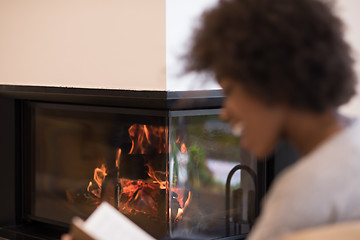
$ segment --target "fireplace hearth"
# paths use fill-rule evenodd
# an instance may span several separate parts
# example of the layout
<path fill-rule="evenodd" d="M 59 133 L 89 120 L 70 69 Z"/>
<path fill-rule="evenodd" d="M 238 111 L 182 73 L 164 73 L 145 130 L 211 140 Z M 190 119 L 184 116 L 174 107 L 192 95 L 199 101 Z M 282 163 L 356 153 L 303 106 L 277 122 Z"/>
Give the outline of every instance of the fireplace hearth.
<path fill-rule="evenodd" d="M 157 239 L 207 239 L 224 238 L 239 239 L 248 232 L 259 208 L 259 201 L 271 180 L 273 171 L 271 162 L 259 164 L 255 158 L 239 147 L 237 138 L 233 136 L 230 127 L 218 119 L 223 97 L 220 91 L 175 92 L 107 90 L 3 85 L 0 89 L 0 108 L 3 114 L 0 126 L 5 134 L 0 137 L 3 148 L 0 153 L 5 171 L 0 180 L 9 183 L 5 188 L 9 194 L 0 200 L 0 210 L 5 213 L 0 218 L 0 236 L 11 239 L 11 235 L 34 237 L 38 239 L 56 239 L 62 233 L 67 231 L 73 216 L 87 218 L 102 201 L 107 201 L 117 209 Z M 254 175 L 242 170 L 232 173 L 232 180 L 226 184 L 229 172 L 239 166 L 246 166 Z M 226 191 L 232 193 L 227 198 Z"/>

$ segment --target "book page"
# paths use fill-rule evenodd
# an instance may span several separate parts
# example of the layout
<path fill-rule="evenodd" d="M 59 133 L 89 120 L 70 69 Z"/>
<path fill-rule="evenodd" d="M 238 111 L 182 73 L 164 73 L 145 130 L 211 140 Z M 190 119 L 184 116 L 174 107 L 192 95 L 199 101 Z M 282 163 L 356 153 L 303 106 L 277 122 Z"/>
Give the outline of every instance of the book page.
<path fill-rule="evenodd" d="M 107 202 L 103 202 L 84 223 L 82 227 L 87 232 L 94 237 L 99 240 L 154 240 L 154 238 L 138 226 L 108 203 Z"/>

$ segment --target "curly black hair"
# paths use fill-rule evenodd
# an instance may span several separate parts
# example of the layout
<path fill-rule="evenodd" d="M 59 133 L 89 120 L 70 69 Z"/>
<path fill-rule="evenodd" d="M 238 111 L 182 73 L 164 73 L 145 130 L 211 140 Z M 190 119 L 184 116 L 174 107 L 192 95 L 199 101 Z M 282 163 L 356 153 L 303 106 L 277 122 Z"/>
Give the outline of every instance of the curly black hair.
<path fill-rule="evenodd" d="M 185 56 L 186 64 L 186 72 L 205 72 L 214 74 L 219 81 L 223 78 L 230 78 L 240 83 L 250 92 L 268 103 L 286 102 L 294 108 L 311 110 L 317 112 L 335 108 L 349 101 L 355 93 L 356 78 L 353 69 L 353 61 L 351 49 L 344 39 L 343 23 L 333 12 L 332 4 L 317 0 L 220 0 L 217 6 L 204 12 L 201 18 L 200 25 L 195 29 L 189 51 Z"/>

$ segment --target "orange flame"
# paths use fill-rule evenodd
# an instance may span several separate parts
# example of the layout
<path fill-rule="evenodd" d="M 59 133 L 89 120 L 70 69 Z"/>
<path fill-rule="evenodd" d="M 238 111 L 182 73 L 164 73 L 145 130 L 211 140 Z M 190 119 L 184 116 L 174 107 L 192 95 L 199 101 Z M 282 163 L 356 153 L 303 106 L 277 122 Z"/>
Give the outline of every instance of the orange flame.
<path fill-rule="evenodd" d="M 99 187 L 101 187 L 103 182 L 104 181 L 107 174 L 106 171 L 105 165 L 103 163 L 100 168 L 96 168 L 94 172 L 94 179 L 96 183 L 97 183 Z"/>
<path fill-rule="evenodd" d="M 143 180 L 117 179 L 122 187 L 120 198 L 119 210 L 124 213 L 133 214 L 139 213 L 150 214 L 156 216 L 158 212 L 157 202 L 160 195 L 160 189 L 167 189 L 167 183 L 164 179 L 165 173 L 161 171 L 155 171 L 150 164 L 146 164 L 148 171 L 148 175 L 151 179 Z M 137 124 L 133 124 L 128 130 L 130 139 L 132 143 L 132 146 L 128 154 L 138 154 L 151 155 L 155 153 L 160 154 L 165 153 L 166 145 L 167 128 L 160 126 L 154 126 Z"/>
<path fill-rule="evenodd" d="M 116 167 L 118 168 L 120 165 L 120 160 L 121 152 L 122 152 L 121 148 L 118 148 L 117 152 L 116 161 Z"/>
<path fill-rule="evenodd" d="M 160 179 L 160 176 L 157 175 L 165 175 L 165 173 L 161 171 L 156 171 L 148 164 L 145 165 L 149 168 L 148 175 L 153 181 L 153 183 L 158 184 L 159 184 L 160 189 L 166 189 L 167 187 L 167 182 Z"/>
<path fill-rule="evenodd" d="M 131 214 L 142 213 L 146 214 L 157 215 L 158 211 L 156 198 L 160 193 L 159 186 L 151 183 L 147 183 L 143 180 L 139 180 L 119 179 L 120 183 L 122 187 L 120 211 L 126 214 L 127 213 Z"/>
<path fill-rule="evenodd" d="M 95 168 L 94 173 L 93 180 L 89 182 L 89 184 L 87 188 L 87 191 L 92 193 L 98 198 L 102 197 L 101 196 L 101 190 L 103 181 L 104 181 L 107 174 L 106 172 L 106 168 L 104 164 L 102 164 L 100 168 Z M 95 183 L 93 183 L 94 181 Z M 94 184 L 96 183 L 96 185 Z"/>
<path fill-rule="evenodd" d="M 118 198 L 118 206 L 120 211 L 126 214 L 138 214 L 136 213 L 148 214 L 152 216 L 158 216 L 159 212 L 158 206 L 159 198 L 162 190 L 169 190 L 166 172 L 155 170 L 148 162 L 147 166 L 149 179 L 143 179 L 133 180 L 122 178 L 117 175 L 117 180 L 121 187 Z M 132 147 L 128 154 L 142 154 L 151 156 L 155 153 L 160 154 L 166 153 L 165 148 L 166 150 L 168 131 L 167 127 L 143 125 L 139 124 L 133 124 L 128 130 L 130 139 L 132 143 Z M 192 197 L 191 192 L 182 187 L 170 189 L 175 194 L 171 194 L 173 201 L 178 203 L 177 208 L 171 209 L 168 212 L 174 211 L 175 221 L 181 220 L 184 212 L 191 201 Z M 102 185 L 107 175 L 107 169 L 103 163 L 100 168 L 95 168 L 93 180 L 88 185 L 87 190 L 99 199 L 99 204 L 102 193 Z M 115 165 L 118 170 L 120 164 L 122 149 L 118 148 L 116 154 Z M 181 143 L 180 138 L 175 142 L 179 144 L 181 153 L 188 153 L 185 143 Z"/>
<path fill-rule="evenodd" d="M 165 127 L 159 126 L 150 126 L 138 124 L 133 124 L 128 130 L 130 138 L 132 142 L 132 147 L 128 154 L 145 154 L 150 152 L 154 149 L 160 154 L 165 152 L 165 146 L 166 148 L 165 139 Z"/>
<path fill-rule="evenodd" d="M 177 201 L 179 205 L 179 207 L 177 210 L 176 216 L 174 219 L 174 221 L 178 221 L 181 219 L 182 219 L 183 214 L 190 202 L 191 202 L 192 196 L 190 190 L 185 196 L 185 190 L 182 188 L 173 188 L 172 191 L 178 196 L 174 197 L 173 196 L 173 200 Z M 170 214 L 172 210 L 170 208 Z M 186 198 L 184 197 L 186 196 Z M 176 210 L 175 208 L 174 210 Z"/>

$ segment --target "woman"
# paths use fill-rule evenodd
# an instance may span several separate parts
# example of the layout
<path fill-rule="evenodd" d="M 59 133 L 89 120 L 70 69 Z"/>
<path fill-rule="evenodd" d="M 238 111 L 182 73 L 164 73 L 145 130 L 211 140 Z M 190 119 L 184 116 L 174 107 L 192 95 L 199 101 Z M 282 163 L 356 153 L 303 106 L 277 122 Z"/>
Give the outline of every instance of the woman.
<path fill-rule="evenodd" d="M 186 57 L 188 71 L 204 72 L 215 76 L 226 96 L 222 116 L 236 128 L 241 125 L 243 129 L 241 145 L 260 158 L 271 154 L 277 142 L 282 139 L 288 140 L 302 156 L 300 160 L 280 174 L 275 181 L 266 199 L 260 216 L 248 239 L 253 240 L 265 240 L 279 239 L 286 234 L 303 229 L 343 221 L 360 220 L 360 190 L 357 186 L 360 181 L 360 122 L 341 116 L 338 112 L 339 106 L 347 102 L 355 93 L 355 79 L 350 48 L 344 40 L 342 22 L 333 14 L 331 6 L 319 0 L 223 0 L 215 7 L 205 12 L 198 27 L 194 33 L 190 50 Z"/>

